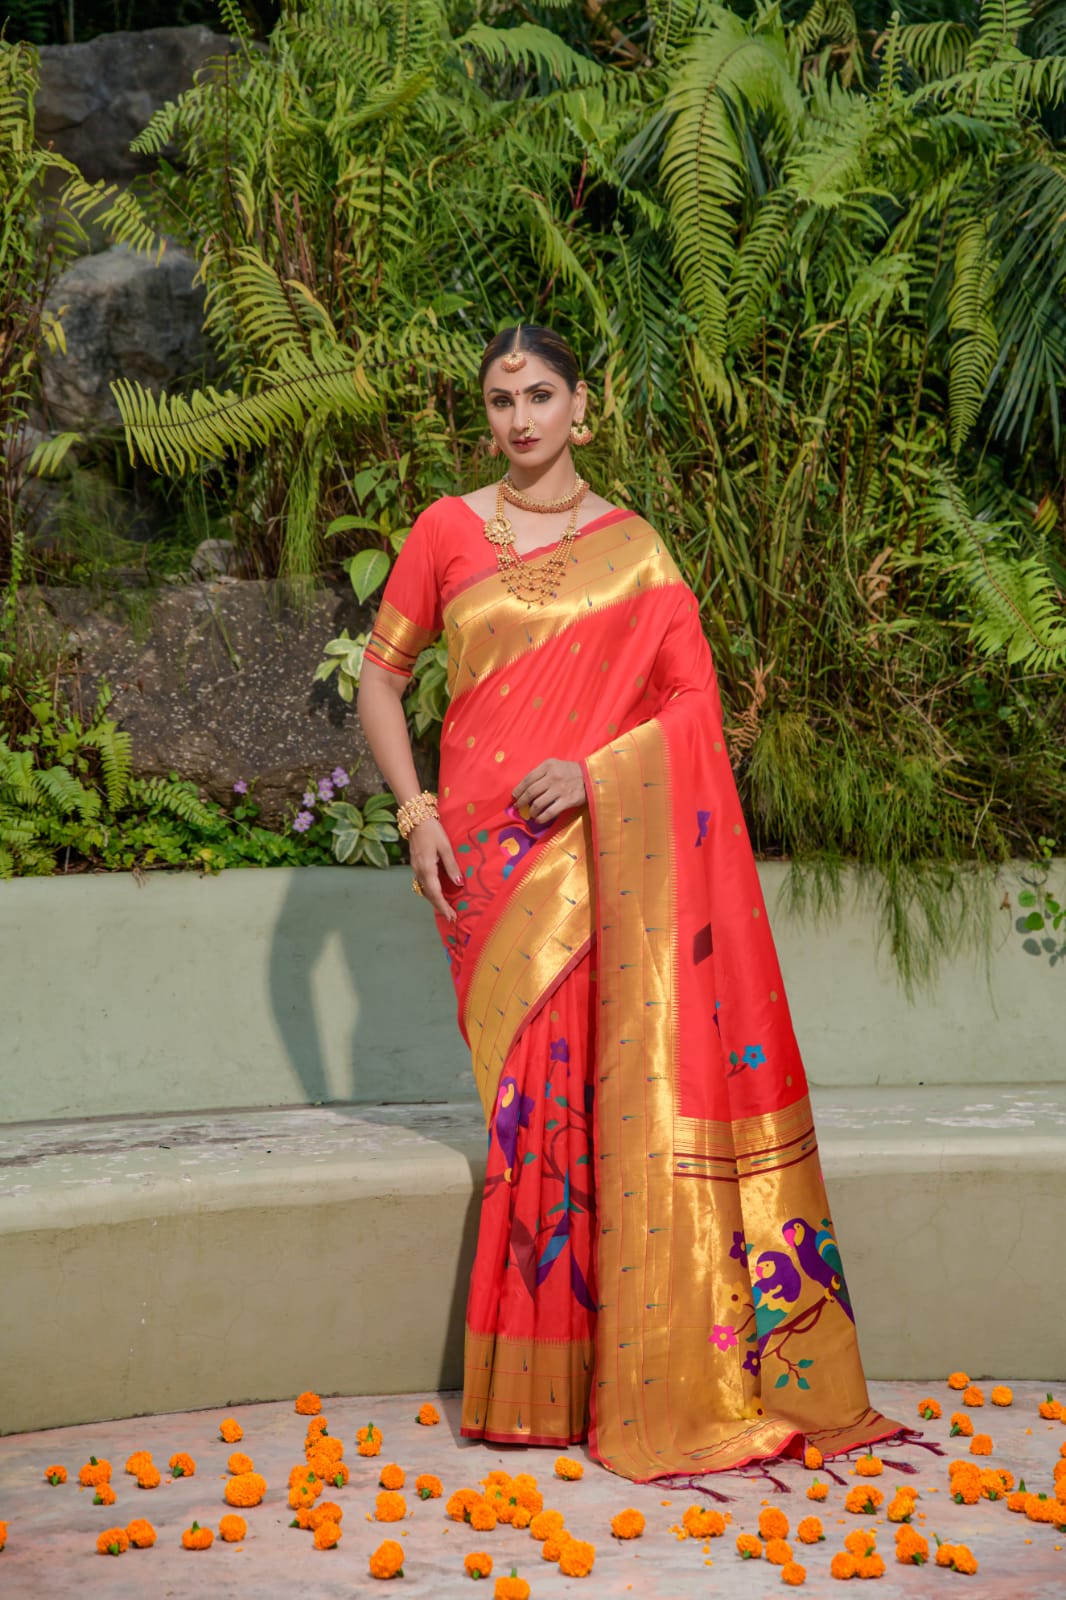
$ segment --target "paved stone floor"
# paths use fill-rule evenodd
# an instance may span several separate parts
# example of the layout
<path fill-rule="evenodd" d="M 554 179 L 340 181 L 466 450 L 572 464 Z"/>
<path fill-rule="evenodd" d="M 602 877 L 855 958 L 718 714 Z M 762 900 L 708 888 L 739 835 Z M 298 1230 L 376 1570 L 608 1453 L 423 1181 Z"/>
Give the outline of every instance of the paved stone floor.
<path fill-rule="evenodd" d="M 1009 1511 L 1003 1502 L 956 1505 L 948 1495 L 948 1464 L 968 1452 L 966 1439 L 949 1439 L 948 1416 L 960 1400 L 944 1383 L 871 1383 L 872 1402 L 890 1415 L 917 1426 L 916 1402 L 928 1393 L 941 1400 L 944 1419 L 924 1425 L 923 1441 L 879 1448 L 886 1470 L 875 1482 L 889 1493 L 900 1483 L 917 1486 L 920 1531 L 969 1546 L 980 1564 L 976 1576 L 894 1562 L 894 1530 L 885 1517 L 846 1516 L 843 1496 L 858 1482 L 853 1461 L 837 1459 L 818 1475 L 831 1486 L 829 1500 L 817 1508 L 804 1495 L 813 1475 L 796 1462 L 773 1467 L 773 1478 L 747 1471 L 703 1480 L 727 1501 L 665 1484 L 633 1486 L 592 1464 L 581 1446 L 567 1452 L 587 1462 L 582 1480 L 566 1484 L 553 1476 L 554 1452 L 478 1445 L 459 1439 L 457 1395 L 323 1398 L 330 1434 L 343 1439 L 352 1481 L 330 1495 L 344 1507 L 343 1540 L 333 1551 L 315 1551 L 310 1534 L 291 1528 L 285 1493 L 289 1468 L 301 1459 L 306 1423 L 289 1402 L 243 1406 L 232 1411 L 245 1432 L 239 1447 L 220 1442 L 217 1411 L 164 1415 L 0 1438 L 0 1517 L 8 1526 L 6 1549 L 0 1554 L 0 1594 L 7 1600 L 77 1597 L 81 1600 L 161 1599 L 198 1592 L 216 1600 L 333 1599 L 377 1592 L 368 1570 L 368 1555 L 386 1537 L 397 1537 L 407 1552 L 404 1577 L 383 1591 L 417 1600 L 493 1594 L 494 1581 L 472 1589 L 463 1571 L 463 1555 L 481 1548 L 492 1554 L 495 1577 L 516 1568 L 531 1584 L 532 1600 L 568 1595 L 683 1600 L 705 1595 L 758 1597 L 783 1591 L 780 1569 L 736 1555 L 736 1535 L 755 1531 L 760 1508 L 769 1503 L 783 1510 L 793 1530 L 801 1517 L 819 1511 L 827 1538 L 813 1548 L 791 1541 L 808 1574 L 803 1591 L 812 1596 L 839 1595 L 842 1586 L 829 1575 L 830 1560 L 850 1529 L 874 1528 L 886 1563 L 882 1597 L 967 1594 L 1001 1600 L 1062 1600 L 1066 1593 L 1066 1534 Z M 530 1534 L 505 1526 L 479 1536 L 445 1517 L 443 1500 L 420 1501 L 410 1487 L 420 1471 L 439 1475 L 446 1495 L 499 1467 L 535 1473 L 547 1506 L 563 1510 L 571 1532 L 596 1544 L 592 1577 L 570 1580 L 545 1560 Z M 1006 1466 L 1032 1490 L 1050 1492 L 1066 1424 L 1038 1417 L 1044 1385 L 1014 1383 L 1014 1405 L 971 1411 L 977 1430 L 991 1434 L 995 1451 L 979 1464 Z M 269 1483 L 264 1503 L 246 1513 L 249 1534 L 238 1546 L 217 1539 L 229 1450 L 247 1452 Z M 407 1470 L 407 1518 L 390 1526 L 370 1522 L 380 1467 L 394 1461 Z M 146 1516 L 158 1530 L 156 1546 L 108 1559 L 95 1553 L 98 1532 Z M 693 1502 L 720 1509 L 732 1518 L 725 1537 L 704 1544 L 669 1531 Z M 76 1476 L 91 1454 L 112 1461 L 116 1505 L 97 1507 Z M 149 1449 L 164 1475 L 159 1488 L 143 1492 L 122 1469 L 136 1449 Z M 645 1536 L 625 1545 L 610 1537 L 611 1515 L 629 1506 L 645 1513 Z M 381 1428 L 384 1444 L 378 1460 L 362 1460 L 355 1451 L 355 1430 L 369 1420 Z M 179 1536 L 194 1520 L 217 1531 L 214 1545 L 204 1553 L 183 1551 Z M 172 1479 L 165 1467 L 177 1450 L 195 1457 L 195 1476 Z M 420 1401 L 437 1402 L 443 1422 L 427 1429 L 413 1420 Z M 70 1481 L 54 1489 L 42 1479 L 45 1466 L 65 1465 Z M 328 1352 L 318 1352 L 308 1369 L 328 1366 Z M 91 1359 L 91 1350 L 71 1349 L 71 1360 Z"/>

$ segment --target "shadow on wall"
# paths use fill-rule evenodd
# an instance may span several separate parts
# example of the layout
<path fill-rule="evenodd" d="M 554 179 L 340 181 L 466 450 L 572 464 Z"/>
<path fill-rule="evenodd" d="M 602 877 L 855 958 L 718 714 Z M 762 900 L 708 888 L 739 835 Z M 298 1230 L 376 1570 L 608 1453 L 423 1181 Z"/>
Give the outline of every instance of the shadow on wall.
<path fill-rule="evenodd" d="M 359 1106 L 467 1102 L 480 1120 L 467 1050 L 458 1030 L 454 992 L 445 957 L 430 912 L 422 902 L 397 894 L 396 871 L 313 869 L 291 873 L 270 937 L 268 981 L 273 1020 L 290 1066 L 308 1103 Z"/>

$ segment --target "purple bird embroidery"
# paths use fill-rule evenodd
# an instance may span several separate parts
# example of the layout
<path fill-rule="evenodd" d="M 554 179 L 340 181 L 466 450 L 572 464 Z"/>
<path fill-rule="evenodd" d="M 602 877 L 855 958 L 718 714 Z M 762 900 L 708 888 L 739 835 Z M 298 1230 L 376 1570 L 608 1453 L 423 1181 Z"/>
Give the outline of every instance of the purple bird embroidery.
<path fill-rule="evenodd" d="M 835 1300 L 854 1323 L 854 1318 L 837 1243 L 827 1222 L 818 1231 L 805 1219 L 797 1217 L 789 1220 L 782 1228 L 782 1236 L 795 1251 L 804 1274 L 823 1288 L 826 1297 Z"/>
<path fill-rule="evenodd" d="M 504 1178 L 510 1183 L 517 1155 L 519 1129 L 528 1128 L 534 1105 L 533 1100 L 519 1091 L 516 1080 L 510 1076 L 501 1081 L 493 1130 L 507 1163 Z"/>

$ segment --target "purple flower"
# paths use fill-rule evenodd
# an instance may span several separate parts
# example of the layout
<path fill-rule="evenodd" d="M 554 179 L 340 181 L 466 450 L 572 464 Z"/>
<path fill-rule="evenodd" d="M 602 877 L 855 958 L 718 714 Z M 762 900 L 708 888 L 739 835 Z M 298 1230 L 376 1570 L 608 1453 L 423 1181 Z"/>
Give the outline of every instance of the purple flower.
<path fill-rule="evenodd" d="M 713 1342 L 719 1350 L 724 1352 L 737 1345 L 738 1339 L 734 1325 L 716 1325 L 708 1337 L 708 1342 Z"/>
<path fill-rule="evenodd" d="M 344 768 L 337 766 L 330 775 L 330 780 L 335 787 L 346 787 L 350 781 L 349 775 Z"/>
<path fill-rule="evenodd" d="M 233 792 L 240 795 L 245 795 L 248 790 L 248 784 L 244 779 L 239 779 L 233 783 Z"/>
<path fill-rule="evenodd" d="M 746 1264 L 748 1249 L 744 1233 L 735 1230 L 733 1234 L 733 1243 L 729 1253 L 731 1258 Z"/>
<path fill-rule="evenodd" d="M 314 821 L 313 815 L 310 811 L 304 810 L 297 814 L 292 824 L 293 830 L 302 833 L 306 832 L 312 825 Z"/>
<path fill-rule="evenodd" d="M 316 803 L 317 797 L 314 791 L 307 790 L 302 797 L 302 803 L 305 808 L 312 808 Z"/>
<path fill-rule="evenodd" d="M 744 1369 L 756 1376 L 759 1374 L 761 1363 L 761 1358 L 755 1350 L 749 1350 L 742 1365 Z"/>
<path fill-rule="evenodd" d="M 318 796 L 324 803 L 332 800 L 334 792 L 332 783 L 327 779 L 323 779 L 318 782 L 317 788 Z"/>

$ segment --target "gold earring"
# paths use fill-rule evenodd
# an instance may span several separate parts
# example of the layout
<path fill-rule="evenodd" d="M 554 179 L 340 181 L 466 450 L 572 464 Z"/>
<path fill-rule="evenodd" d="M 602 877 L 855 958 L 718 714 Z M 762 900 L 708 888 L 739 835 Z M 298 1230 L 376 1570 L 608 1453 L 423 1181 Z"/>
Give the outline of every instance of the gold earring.
<path fill-rule="evenodd" d="M 489 454 L 493 457 L 497 457 L 500 453 L 500 447 L 494 436 L 489 443 Z"/>
<path fill-rule="evenodd" d="M 570 438 L 572 443 L 578 447 L 584 446 L 590 443 L 593 437 L 591 430 L 582 422 L 574 421 L 570 429 Z"/>

